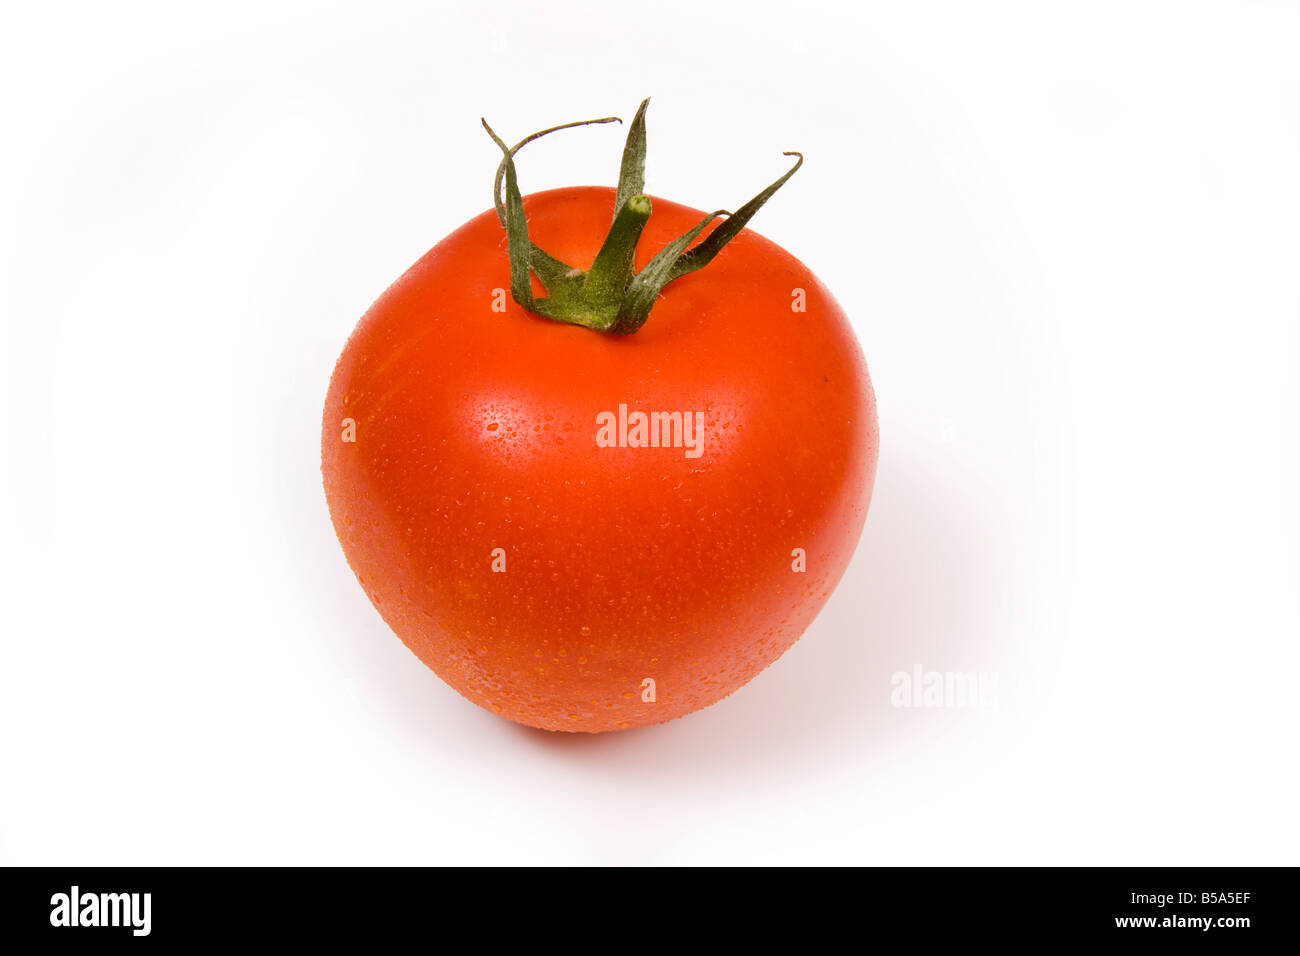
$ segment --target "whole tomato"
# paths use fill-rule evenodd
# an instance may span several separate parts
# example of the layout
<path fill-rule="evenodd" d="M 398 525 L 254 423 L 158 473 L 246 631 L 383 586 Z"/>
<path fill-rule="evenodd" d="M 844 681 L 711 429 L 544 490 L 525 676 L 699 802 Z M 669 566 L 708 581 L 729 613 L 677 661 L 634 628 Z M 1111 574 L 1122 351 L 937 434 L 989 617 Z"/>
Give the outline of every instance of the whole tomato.
<path fill-rule="evenodd" d="M 712 704 L 745 684 L 792 645 L 822 608 L 851 558 L 867 514 L 879 448 L 875 404 L 867 369 L 848 322 L 829 292 L 799 260 L 743 225 L 790 173 L 705 235 L 714 217 L 643 193 L 644 103 L 630 129 L 618 190 L 583 186 L 519 196 L 512 155 L 500 140 L 506 198 L 438 243 L 380 297 L 353 331 L 334 370 L 324 410 L 321 465 L 330 514 L 347 559 L 380 615 L 416 655 L 468 700 L 514 721 L 544 729 L 597 732 L 663 722 Z"/>

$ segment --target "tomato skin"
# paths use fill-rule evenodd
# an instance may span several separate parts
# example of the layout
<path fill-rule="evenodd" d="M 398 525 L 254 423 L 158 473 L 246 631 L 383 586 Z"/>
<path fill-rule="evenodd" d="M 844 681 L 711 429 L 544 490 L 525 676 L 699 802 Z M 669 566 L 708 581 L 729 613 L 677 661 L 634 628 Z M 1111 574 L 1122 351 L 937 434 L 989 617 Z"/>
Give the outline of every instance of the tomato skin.
<path fill-rule="evenodd" d="M 411 650 L 467 699 L 514 721 L 543 729 L 595 732 L 663 722 L 714 703 L 749 681 L 795 641 L 823 606 L 852 556 L 868 511 L 878 452 L 875 400 L 862 354 L 840 307 L 802 262 L 746 229 L 708 267 L 668 285 L 643 328 L 630 336 L 612 336 L 534 316 L 493 290 L 510 288 L 505 233 L 490 209 L 432 248 L 378 299 L 352 333 L 333 373 L 322 419 L 322 473 L 331 516 L 348 561 L 380 614 Z M 535 193 L 523 199 L 533 240 L 555 257 L 586 269 L 610 224 L 615 190 L 585 186 Z M 632 411 L 704 412 L 703 450 L 693 459 L 681 448 L 598 447 L 597 416 L 622 404 Z M 702 217 L 702 212 L 654 198 L 653 211 L 638 247 L 637 268 Z M 355 420 L 355 442 L 341 441 L 344 418 Z M 796 288 L 806 291 L 806 312 L 791 310 Z M 806 572 L 793 571 L 795 548 L 806 551 Z M 505 571 L 493 570 L 494 549 L 504 549 Z M 643 699 L 646 678 L 654 681 L 654 701 Z"/>

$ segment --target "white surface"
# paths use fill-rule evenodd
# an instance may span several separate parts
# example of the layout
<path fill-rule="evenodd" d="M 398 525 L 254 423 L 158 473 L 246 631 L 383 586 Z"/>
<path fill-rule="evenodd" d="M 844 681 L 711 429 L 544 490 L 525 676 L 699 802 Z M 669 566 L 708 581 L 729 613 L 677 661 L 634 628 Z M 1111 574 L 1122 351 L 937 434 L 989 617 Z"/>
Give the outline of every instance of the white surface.
<path fill-rule="evenodd" d="M 652 16 L 617 3 L 475 4 L 436 14 L 422 5 L 220 4 L 201 14 L 163 3 L 11 8 L 0 41 L 4 430 L 5 527 L 0 665 L 0 862 L 48 864 L 450 862 L 1292 863 L 1296 859 L 1299 528 L 1300 9 L 1284 3 L 660 4 Z M 785 168 L 781 149 L 803 149 L 808 163 L 754 222 L 819 273 L 855 320 L 879 395 L 883 440 L 875 504 L 853 566 L 822 617 L 786 657 L 725 703 L 664 727 L 596 738 L 552 738 L 499 721 L 450 691 L 389 633 L 349 573 L 328 521 L 318 474 L 318 418 L 332 364 L 360 313 L 425 249 L 488 204 L 496 153 L 477 122 L 485 114 L 508 140 L 550 123 L 633 110 L 650 93 L 648 191 L 707 209 L 742 201 Z M 600 126 L 539 144 L 520 166 L 524 190 L 614 180 L 623 133 Z M 999 674 L 996 709 L 893 709 L 889 675 L 916 666 Z"/>

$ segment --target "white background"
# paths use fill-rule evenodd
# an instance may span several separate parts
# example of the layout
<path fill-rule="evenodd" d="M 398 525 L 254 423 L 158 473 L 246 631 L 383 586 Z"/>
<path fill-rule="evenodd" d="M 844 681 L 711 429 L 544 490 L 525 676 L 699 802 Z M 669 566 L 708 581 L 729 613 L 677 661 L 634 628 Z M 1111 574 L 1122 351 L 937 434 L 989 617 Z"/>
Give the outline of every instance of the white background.
<path fill-rule="evenodd" d="M 1282 3 L 657 3 L 374 4 L 29 4 L 8 8 L 0 42 L 4 513 L 0 672 L 0 862 L 38 864 L 387 863 L 1297 863 L 1297 722 L 1300 226 L 1300 7 Z M 432 243 L 488 206 L 497 152 L 477 123 L 485 114 L 508 141 L 555 122 L 632 111 L 650 94 L 648 191 L 704 209 L 736 205 L 786 168 L 782 149 L 804 150 L 808 163 L 753 223 L 819 273 L 853 318 L 877 388 L 883 442 L 874 505 L 854 563 L 821 618 L 782 660 L 723 704 L 663 727 L 593 738 L 549 735 L 512 726 L 461 700 L 390 634 L 349 572 L 328 521 L 318 470 L 319 415 L 330 371 L 350 329 L 372 300 Z M 623 132 L 599 126 L 547 140 L 520 160 L 524 190 L 615 180 Z M 996 707 L 910 710 L 890 706 L 890 675 L 915 667 L 998 674 Z"/>

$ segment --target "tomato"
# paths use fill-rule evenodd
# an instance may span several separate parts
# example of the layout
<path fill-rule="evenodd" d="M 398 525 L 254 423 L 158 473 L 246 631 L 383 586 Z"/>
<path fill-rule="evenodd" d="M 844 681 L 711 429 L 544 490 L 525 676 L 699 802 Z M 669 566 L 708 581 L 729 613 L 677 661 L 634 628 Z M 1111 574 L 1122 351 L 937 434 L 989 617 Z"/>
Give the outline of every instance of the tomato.
<path fill-rule="evenodd" d="M 502 293 L 511 284 L 508 245 L 498 216 L 489 209 L 437 244 L 378 299 L 351 334 L 330 381 L 322 432 L 322 472 L 331 518 L 347 559 L 377 611 L 414 653 L 467 699 L 511 720 L 549 730 L 602 732 L 667 721 L 714 703 L 745 684 L 792 645 L 824 605 L 851 558 L 866 518 L 877 459 L 876 407 L 867 370 L 847 319 L 828 291 L 799 260 L 749 229 L 739 233 L 707 268 L 673 281 L 634 334 L 612 335 L 539 317 Z M 581 186 L 534 193 L 522 200 L 532 240 L 565 263 L 592 264 L 615 209 L 614 189 Z M 701 222 L 702 212 L 650 197 L 651 213 L 635 250 L 635 269 L 644 269 L 656 251 Z"/>

